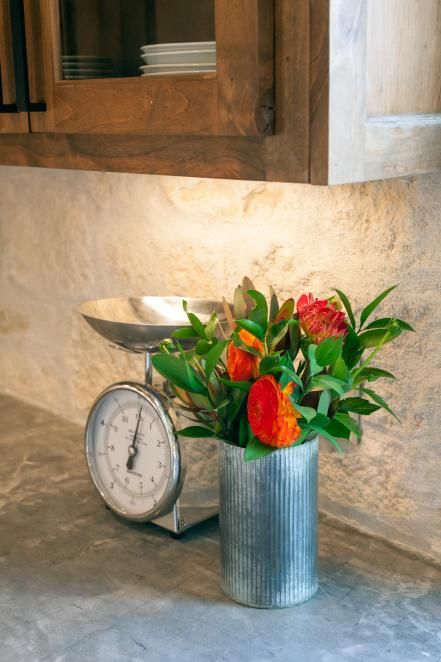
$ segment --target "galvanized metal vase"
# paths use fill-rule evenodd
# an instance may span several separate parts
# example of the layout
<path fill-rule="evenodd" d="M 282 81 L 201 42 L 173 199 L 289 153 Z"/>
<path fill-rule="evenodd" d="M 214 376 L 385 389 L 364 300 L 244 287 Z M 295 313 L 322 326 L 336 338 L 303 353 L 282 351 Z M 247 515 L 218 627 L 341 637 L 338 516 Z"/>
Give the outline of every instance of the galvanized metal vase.
<path fill-rule="evenodd" d="M 256 461 L 244 462 L 244 449 L 221 442 L 219 446 L 221 559 L 221 587 L 225 594 L 236 601 L 252 607 L 265 608 L 284 608 L 306 601 L 316 593 L 318 587 L 317 570 L 318 488 L 318 437 L 298 447 L 282 449 Z"/>

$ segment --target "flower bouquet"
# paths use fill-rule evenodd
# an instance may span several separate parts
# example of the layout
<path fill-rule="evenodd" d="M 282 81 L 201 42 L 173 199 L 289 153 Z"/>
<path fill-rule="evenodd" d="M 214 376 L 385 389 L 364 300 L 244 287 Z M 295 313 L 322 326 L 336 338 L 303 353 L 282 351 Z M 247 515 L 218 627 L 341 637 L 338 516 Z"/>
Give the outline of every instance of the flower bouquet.
<path fill-rule="evenodd" d="M 337 289 L 331 298 L 317 299 L 311 294 L 303 294 L 296 300 L 290 298 L 280 304 L 271 287 L 269 300 L 247 279 L 235 290 L 233 306 L 225 304 L 226 322 L 220 323 L 215 312 L 205 326 L 183 301 L 190 325 L 175 332 L 172 339 L 165 341 L 153 359 L 154 368 L 167 379 L 178 402 L 178 407 L 191 424 L 179 431 L 180 435 L 197 438 L 216 437 L 225 443 L 220 444 L 220 512 L 224 591 L 238 601 L 255 606 L 287 606 L 307 599 L 316 591 L 317 437 L 323 437 L 341 452 L 340 439 L 360 438 L 359 417 L 383 409 L 397 418 L 391 408 L 380 395 L 365 384 L 382 379 L 394 379 L 393 374 L 377 366 L 376 359 L 383 346 L 413 328 L 398 318 L 384 317 L 372 320 L 373 313 L 395 287 L 388 288 L 362 309 L 358 323 L 346 295 Z M 251 512 L 255 519 L 250 529 Z"/>

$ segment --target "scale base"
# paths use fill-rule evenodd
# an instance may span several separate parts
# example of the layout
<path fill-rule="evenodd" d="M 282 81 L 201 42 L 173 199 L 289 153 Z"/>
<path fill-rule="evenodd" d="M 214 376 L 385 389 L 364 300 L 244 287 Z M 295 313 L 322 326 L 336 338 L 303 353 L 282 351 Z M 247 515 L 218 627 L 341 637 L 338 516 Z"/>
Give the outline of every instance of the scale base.
<path fill-rule="evenodd" d="M 218 515 L 219 509 L 217 501 L 217 493 L 212 500 L 213 505 L 201 506 L 183 502 L 180 497 L 175 503 L 172 510 L 165 515 L 154 519 L 152 522 L 165 529 L 177 536 L 181 535 L 190 528 L 198 524 Z"/>

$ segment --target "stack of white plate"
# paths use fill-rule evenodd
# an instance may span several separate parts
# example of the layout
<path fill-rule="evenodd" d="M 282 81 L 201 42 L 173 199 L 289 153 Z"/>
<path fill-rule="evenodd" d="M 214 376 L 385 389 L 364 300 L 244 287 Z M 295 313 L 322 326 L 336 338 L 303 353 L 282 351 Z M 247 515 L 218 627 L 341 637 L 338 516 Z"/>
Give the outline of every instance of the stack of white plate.
<path fill-rule="evenodd" d="M 209 41 L 207 42 L 198 42 L 166 43 L 151 45 L 146 45 L 141 47 L 141 56 L 146 65 L 140 67 L 143 76 L 171 75 L 195 73 L 216 72 L 216 41 Z"/>
<path fill-rule="evenodd" d="M 111 58 L 105 58 L 97 56 L 87 55 L 62 55 L 62 62 L 63 78 L 66 80 L 73 80 L 90 79 L 111 77 L 115 75 Z"/>

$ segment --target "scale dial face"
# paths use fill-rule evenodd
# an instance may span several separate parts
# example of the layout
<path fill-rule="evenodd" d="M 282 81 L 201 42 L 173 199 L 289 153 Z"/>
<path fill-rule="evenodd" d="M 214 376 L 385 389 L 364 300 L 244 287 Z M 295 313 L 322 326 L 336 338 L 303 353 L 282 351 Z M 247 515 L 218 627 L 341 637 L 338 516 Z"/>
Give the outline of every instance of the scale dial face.
<path fill-rule="evenodd" d="M 108 506 L 120 515 L 130 520 L 147 521 L 169 511 L 179 494 L 181 470 L 180 456 L 176 433 L 171 420 L 158 395 L 148 388 L 135 384 L 115 384 L 104 391 L 93 405 L 86 427 L 86 456 L 90 472 L 95 486 Z"/>

